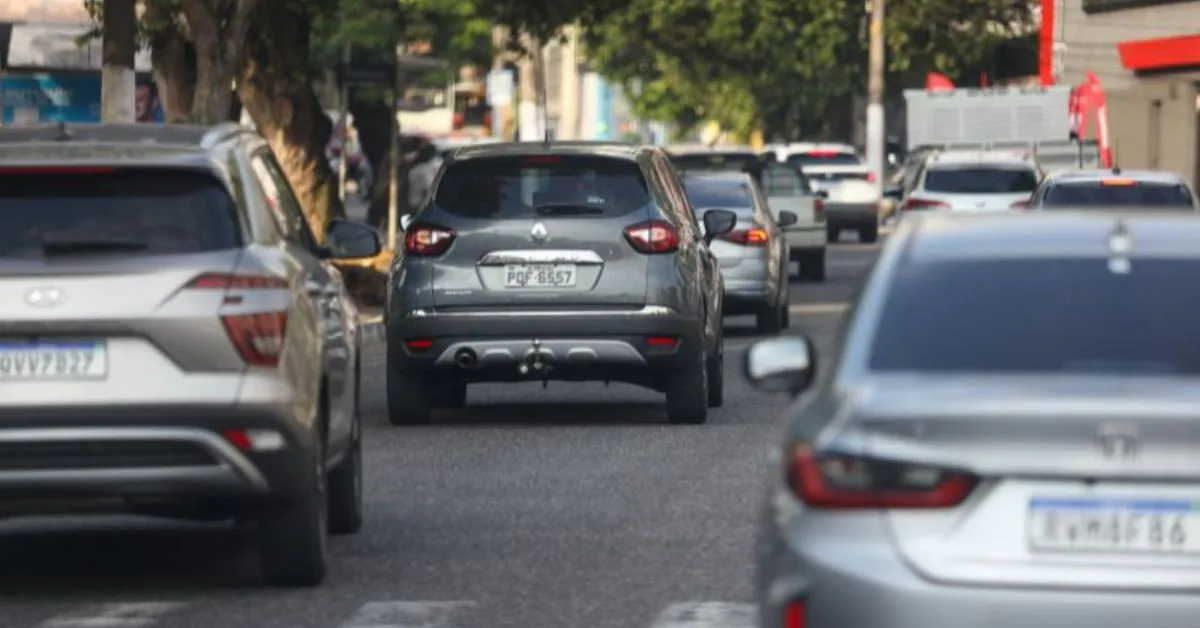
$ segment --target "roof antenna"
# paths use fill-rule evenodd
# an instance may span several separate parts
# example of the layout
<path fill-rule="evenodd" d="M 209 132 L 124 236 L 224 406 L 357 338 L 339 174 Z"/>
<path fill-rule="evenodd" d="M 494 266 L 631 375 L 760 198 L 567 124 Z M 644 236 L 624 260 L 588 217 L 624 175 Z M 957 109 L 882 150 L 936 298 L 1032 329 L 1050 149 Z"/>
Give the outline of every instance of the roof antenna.
<path fill-rule="evenodd" d="M 58 135 L 54 139 L 57 141 L 67 141 L 72 139 L 72 135 L 67 126 L 66 121 L 59 121 L 57 129 Z"/>

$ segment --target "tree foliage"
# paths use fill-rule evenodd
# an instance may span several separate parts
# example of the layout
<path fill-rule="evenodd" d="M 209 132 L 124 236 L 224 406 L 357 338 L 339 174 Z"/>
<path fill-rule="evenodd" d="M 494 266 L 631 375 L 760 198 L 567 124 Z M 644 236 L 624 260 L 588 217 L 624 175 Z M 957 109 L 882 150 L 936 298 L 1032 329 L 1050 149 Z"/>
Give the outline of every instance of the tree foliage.
<path fill-rule="evenodd" d="M 643 87 L 634 108 L 654 118 L 674 121 L 695 114 L 742 133 L 756 127 L 765 127 L 769 133 L 794 137 L 806 133 L 820 133 L 829 121 L 847 113 L 851 95 L 864 91 L 866 79 L 868 5 L 842 0 L 630 0 L 624 11 L 611 13 L 596 22 L 587 35 L 588 50 L 598 70 L 632 92 L 636 79 L 643 79 Z M 890 0 L 885 24 L 890 72 L 911 75 L 933 69 L 953 76 L 978 61 L 998 42 L 1027 27 L 1031 18 L 1028 3 L 1014 3 L 1007 0 Z"/>

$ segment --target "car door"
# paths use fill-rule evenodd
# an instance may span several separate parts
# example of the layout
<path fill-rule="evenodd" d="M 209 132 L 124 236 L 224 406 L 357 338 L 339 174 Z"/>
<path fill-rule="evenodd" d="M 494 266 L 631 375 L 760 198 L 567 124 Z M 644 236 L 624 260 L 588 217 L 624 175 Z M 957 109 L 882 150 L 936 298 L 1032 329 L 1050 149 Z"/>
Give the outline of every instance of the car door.
<path fill-rule="evenodd" d="M 320 249 L 289 183 L 271 152 L 264 147 L 252 154 L 251 165 L 257 180 L 266 194 L 274 216 L 284 236 L 287 256 L 295 265 L 297 298 L 308 302 L 307 311 L 312 313 L 312 320 L 300 322 L 307 325 L 315 345 L 321 347 L 321 359 L 319 366 L 324 372 L 330 404 L 328 451 L 341 451 L 352 434 L 356 386 L 352 360 L 356 359 L 357 339 L 357 321 L 347 320 L 342 301 L 347 298 L 340 272 L 321 258 Z M 321 381 L 321 373 L 312 373 L 301 386 Z"/>
<path fill-rule="evenodd" d="M 695 297 L 703 303 L 704 328 L 707 340 L 716 339 L 723 321 L 722 312 L 724 287 L 718 260 L 705 241 L 704 231 L 687 196 L 677 170 L 668 158 L 661 155 L 655 155 L 653 163 L 657 173 L 656 178 L 661 185 L 678 223 L 686 226 L 686 231 L 681 234 L 681 239 L 687 238 L 695 252 L 697 268 L 697 280 L 692 283 L 700 293 Z"/>
<path fill-rule="evenodd" d="M 789 257 L 784 229 L 777 223 L 775 216 L 770 210 L 767 198 L 760 186 L 758 186 L 753 180 L 750 184 L 755 203 L 755 218 L 757 222 L 767 228 L 770 235 L 769 271 L 770 275 L 770 285 L 777 290 L 777 294 L 783 294 L 785 269 Z"/>

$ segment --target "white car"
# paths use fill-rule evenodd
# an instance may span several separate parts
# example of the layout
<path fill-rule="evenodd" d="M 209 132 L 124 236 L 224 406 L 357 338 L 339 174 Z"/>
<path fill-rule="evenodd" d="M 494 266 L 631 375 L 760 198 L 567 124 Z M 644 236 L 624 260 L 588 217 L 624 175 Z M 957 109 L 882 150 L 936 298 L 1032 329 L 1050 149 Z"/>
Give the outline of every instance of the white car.
<path fill-rule="evenodd" d="M 981 213 L 1002 212 L 1025 209 L 1044 175 L 1031 151 L 997 150 L 947 150 L 930 156 L 917 176 L 915 184 L 901 207 L 901 216 L 913 211 L 948 211 Z"/>

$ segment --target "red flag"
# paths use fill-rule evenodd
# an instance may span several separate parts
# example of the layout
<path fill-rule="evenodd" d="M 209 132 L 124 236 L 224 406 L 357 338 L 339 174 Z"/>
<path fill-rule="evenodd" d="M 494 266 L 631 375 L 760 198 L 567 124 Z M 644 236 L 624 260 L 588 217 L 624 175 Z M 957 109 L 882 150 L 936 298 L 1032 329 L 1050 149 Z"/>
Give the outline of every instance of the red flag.
<path fill-rule="evenodd" d="M 926 90 L 934 92 L 953 91 L 955 87 L 954 83 L 947 77 L 941 73 L 929 72 L 926 78 Z"/>
<path fill-rule="evenodd" d="M 987 72 L 981 72 L 980 83 L 982 88 L 987 88 L 989 84 Z"/>

